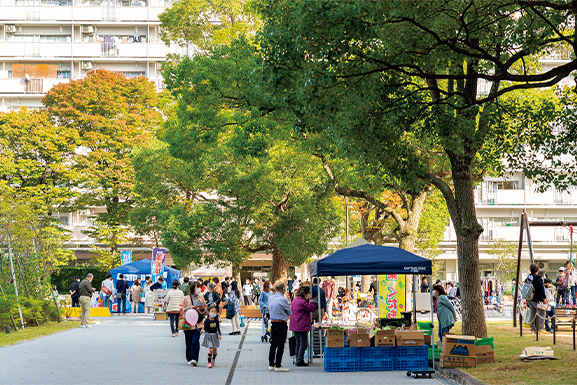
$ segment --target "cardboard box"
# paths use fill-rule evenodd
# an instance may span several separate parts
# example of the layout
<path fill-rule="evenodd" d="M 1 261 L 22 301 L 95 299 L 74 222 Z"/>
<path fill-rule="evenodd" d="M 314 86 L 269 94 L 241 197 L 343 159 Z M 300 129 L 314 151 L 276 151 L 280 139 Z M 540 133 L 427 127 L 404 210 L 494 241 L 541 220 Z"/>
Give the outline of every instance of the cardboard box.
<path fill-rule="evenodd" d="M 477 364 L 486 363 L 490 363 L 494 362 L 494 353 L 493 348 L 489 345 L 478 345 L 475 350 L 475 354 L 477 358 Z"/>
<path fill-rule="evenodd" d="M 367 329 L 361 328 L 357 328 L 359 329 L 347 329 L 346 332 L 347 336 L 353 335 L 356 334 L 368 334 L 366 330 Z"/>
<path fill-rule="evenodd" d="M 335 336 L 325 337 L 325 346 L 331 348 L 333 347 L 344 348 L 344 335 L 342 336 Z"/>
<path fill-rule="evenodd" d="M 370 339 L 368 334 L 364 333 L 354 333 L 350 335 L 349 335 L 347 339 L 347 343 L 349 347 L 369 347 L 370 345 Z"/>
<path fill-rule="evenodd" d="M 396 346 L 423 346 L 425 342 L 424 335 L 424 331 L 401 331 L 397 330 L 395 334 L 396 342 Z"/>
<path fill-rule="evenodd" d="M 168 320 L 167 313 L 159 312 L 157 313 L 155 313 L 155 320 Z"/>
<path fill-rule="evenodd" d="M 443 353 L 449 356 L 453 356 L 474 357 L 476 349 L 475 343 L 476 339 L 474 336 L 466 336 L 462 335 L 446 334 L 443 338 Z"/>
<path fill-rule="evenodd" d="M 395 330 L 380 330 L 375 334 L 371 335 L 370 337 L 372 341 L 371 345 L 377 347 L 393 347 L 396 345 Z"/>
<path fill-rule="evenodd" d="M 344 339 L 345 331 L 343 330 L 329 329 L 325 329 L 325 337 L 340 337 Z"/>
<path fill-rule="evenodd" d="M 427 345 L 431 345 L 432 341 L 432 336 L 428 335 L 426 335 L 424 336 L 425 340 L 425 344 Z"/>
<path fill-rule="evenodd" d="M 475 368 L 477 363 L 476 357 L 464 356 L 457 356 L 447 355 L 441 352 L 440 359 L 441 367 L 446 368 Z"/>

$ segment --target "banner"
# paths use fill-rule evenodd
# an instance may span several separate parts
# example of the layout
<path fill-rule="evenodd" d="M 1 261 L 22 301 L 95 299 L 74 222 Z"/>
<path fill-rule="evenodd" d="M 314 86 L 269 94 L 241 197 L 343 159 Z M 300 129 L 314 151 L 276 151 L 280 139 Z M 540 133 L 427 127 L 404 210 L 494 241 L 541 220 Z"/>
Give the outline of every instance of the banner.
<path fill-rule="evenodd" d="M 156 282 L 159 275 L 164 276 L 164 269 L 166 249 L 154 248 L 153 251 L 153 258 L 151 262 L 151 275 L 154 282 Z"/>
<path fill-rule="evenodd" d="M 122 261 L 122 265 L 126 265 L 127 264 L 132 263 L 132 251 L 122 251 L 121 254 Z"/>
<path fill-rule="evenodd" d="M 379 295 L 378 308 L 379 318 L 383 318 L 394 319 L 402 317 L 402 312 L 406 311 L 405 280 L 405 275 L 378 275 L 379 287 Z"/>

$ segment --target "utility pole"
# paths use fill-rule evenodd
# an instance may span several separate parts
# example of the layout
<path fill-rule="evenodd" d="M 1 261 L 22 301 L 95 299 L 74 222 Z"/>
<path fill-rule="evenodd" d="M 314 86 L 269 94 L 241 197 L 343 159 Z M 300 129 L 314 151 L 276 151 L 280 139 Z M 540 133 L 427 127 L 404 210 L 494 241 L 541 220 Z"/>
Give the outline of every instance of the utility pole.
<path fill-rule="evenodd" d="M 344 246 L 348 246 L 349 242 L 349 221 L 348 202 L 346 195 L 344 198 L 346 213 L 346 230 L 345 241 L 346 245 Z"/>
<path fill-rule="evenodd" d="M 12 277 L 14 285 L 15 291 L 16 299 L 18 303 L 18 308 L 21 322 L 23 330 L 25 330 L 25 326 L 22 313 L 21 308 L 19 303 L 18 292 L 16 277 L 13 264 L 12 250 L 11 245 L 10 237 L 8 237 L 9 249 L 8 248 L 11 268 Z"/>

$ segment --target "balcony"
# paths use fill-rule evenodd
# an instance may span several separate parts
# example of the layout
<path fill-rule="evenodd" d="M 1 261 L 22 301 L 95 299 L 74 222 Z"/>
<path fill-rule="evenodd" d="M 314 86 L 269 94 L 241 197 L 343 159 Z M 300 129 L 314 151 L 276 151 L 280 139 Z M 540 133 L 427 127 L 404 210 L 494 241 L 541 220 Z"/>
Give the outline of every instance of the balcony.
<path fill-rule="evenodd" d="M 540 193 L 531 190 L 513 189 L 475 189 L 475 201 L 477 205 L 538 205 L 542 206 L 565 205 L 577 205 L 577 194 L 572 192 L 565 192 L 547 191 Z"/>
<path fill-rule="evenodd" d="M 68 82 L 69 79 L 37 78 L 31 79 L 27 83 L 24 79 L 14 78 L 8 79 L 0 79 L 0 94 L 45 94 L 55 85 L 64 82 Z"/>

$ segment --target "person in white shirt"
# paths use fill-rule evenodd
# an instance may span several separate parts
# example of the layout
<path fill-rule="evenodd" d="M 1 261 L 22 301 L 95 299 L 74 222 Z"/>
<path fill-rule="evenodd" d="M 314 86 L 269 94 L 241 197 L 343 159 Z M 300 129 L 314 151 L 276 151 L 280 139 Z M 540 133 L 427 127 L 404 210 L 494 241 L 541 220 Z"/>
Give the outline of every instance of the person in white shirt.
<path fill-rule="evenodd" d="M 102 306 L 104 307 L 108 307 L 111 313 L 112 313 L 111 307 L 112 305 L 110 299 L 113 294 L 115 294 L 115 289 L 114 287 L 112 275 L 108 272 L 104 281 L 102 281 L 102 287 L 104 287 L 108 290 L 108 294 L 104 290 L 100 290 L 102 291 L 103 302 Z"/>
<path fill-rule="evenodd" d="M 566 303 L 569 304 L 569 299 L 572 298 L 572 304 L 573 308 L 577 308 L 576 291 L 577 277 L 577 273 L 574 268 L 573 260 L 568 260 L 566 263 L 566 267 L 565 272 L 567 276 L 567 287 L 565 296 L 566 298 Z"/>
<path fill-rule="evenodd" d="M 247 279 L 245 285 L 243 285 L 243 287 L 244 305 L 253 305 L 252 299 L 253 289 L 253 288 L 249 279 Z"/>

